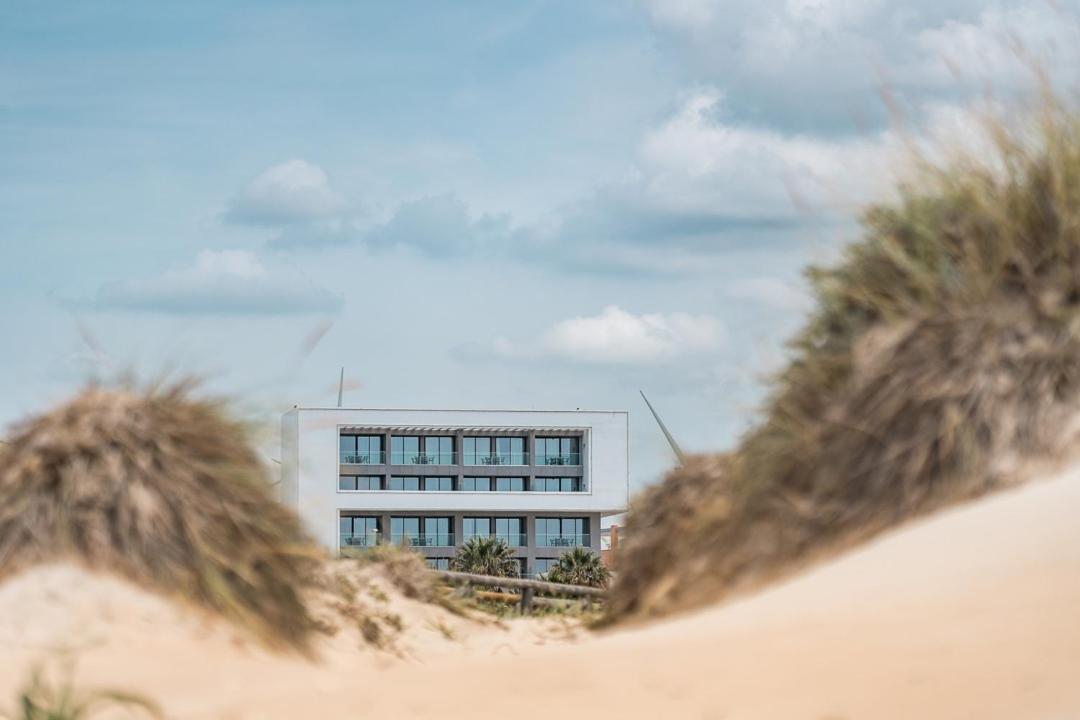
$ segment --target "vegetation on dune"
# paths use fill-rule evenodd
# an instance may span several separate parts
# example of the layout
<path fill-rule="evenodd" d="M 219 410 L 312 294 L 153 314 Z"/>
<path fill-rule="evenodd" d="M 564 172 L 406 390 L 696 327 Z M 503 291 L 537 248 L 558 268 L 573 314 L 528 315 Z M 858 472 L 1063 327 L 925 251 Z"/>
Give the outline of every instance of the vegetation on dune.
<path fill-rule="evenodd" d="M 791 362 L 774 380 L 762 421 L 729 454 L 695 458 L 634 501 L 611 602 L 613 616 L 656 614 L 691 606 L 791 570 L 799 563 L 933 509 L 1018 481 L 1023 460 L 1064 451 L 1080 390 L 1080 116 L 1049 100 L 1037 118 L 1023 127 L 987 122 L 985 152 L 922 162 L 914 180 L 900 187 L 898 201 L 869 208 L 862 219 L 863 234 L 836 267 L 808 271 L 818 306 L 791 344 Z"/>
<path fill-rule="evenodd" d="M 598 555 L 583 548 L 576 548 L 560 555 L 556 564 L 551 567 L 545 576 L 550 582 L 601 588 L 606 588 L 610 580 L 610 572 Z"/>
<path fill-rule="evenodd" d="M 450 563 L 451 569 L 456 571 L 500 577 L 518 576 L 519 572 L 519 562 L 514 558 L 513 551 L 503 539 L 490 537 L 473 537 L 460 546 Z"/>
<path fill-rule="evenodd" d="M 17 710 L 8 715 L 0 714 L 1 720 L 87 720 L 104 715 L 115 716 L 115 711 L 121 708 L 130 710 L 130 717 L 164 718 L 164 714 L 156 703 L 140 695 L 124 691 L 103 689 L 86 691 L 75 689 L 73 678 L 73 664 L 65 663 L 63 677 L 56 681 L 50 680 L 40 668 L 34 670 L 29 680 L 20 692 L 17 701 Z"/>
<path fill-rule="evenodd" d="M 312 625 L 302 597 L 312 580 L 318 556 L 301 530 L 297 517 L 274 499 L 263 467 L 251 447 L 247 427 L 229 417 L 222 402 L 193 399 L 189 383 L 145 391 L 91 387 L 61 407 L 24 423 L 9 436 L 0 465 L 0 580 L 29 566 L 55 560 L 71 560 L 93 569 L 111 572 L 171 596 L 186 598 L 245 626 L 271 645 L 304 648 Z"/>

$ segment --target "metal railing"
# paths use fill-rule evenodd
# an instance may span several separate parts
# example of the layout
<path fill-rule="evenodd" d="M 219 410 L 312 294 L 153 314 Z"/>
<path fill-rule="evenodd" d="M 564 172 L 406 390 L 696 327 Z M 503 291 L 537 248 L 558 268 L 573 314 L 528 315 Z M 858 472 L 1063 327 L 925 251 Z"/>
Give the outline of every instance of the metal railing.
<path fill-rule="evenodd" d="M 511 547 L 528 547 L 528 537 L 526 533 L 490 533 L 478 532 L 476 533 L 463 535 L 463 541 L 467 541 L 475 537 L 486 538 L 491 537 L 504 542 Z"/>
<path fill-rule="evenodd" d="M 457 464 L 457 453 L 452 451 L 436 452 L 394 451 L 391 454 L 391 464 L 398 465 L 452 465 Z"/>
<path fill-rule="evenodd" d="M 347 464 L 380 465 L 385 463 L 385 452 L 381 451 L 367 451 L 363 452 L 345 451 L 340 451 L 340 462 Z"/>
<path fill-rule="evenodd" d="M 536 456 L 536 465 L 541 466 L 581 466 L 581 453 L 538 453 Z"/>
<path fill-rule="evenodd" d="M 466 453 L 463 464 L 468 465 L 476 465 L 499 466 L 503 465 L 514 466 L 522 466 L 529 465 L 529 456 L 527 452 L 510 452 L 506 453 Z"/>
<path fill-rule="evenodd" d="M 536 537 L 537 541 L 537 547 L 591 547 L 590 534 L 544 534 L 538 533 Z"/>
<path fill-rule="evenodd" d="M 415 547 L 454 547 L 454 533 L 424 533 L 419 535 L 392 535 L 391 542 L 396 545 L 403 545 Z"/>
<path fill-rule="evenodd" d="M 365 548 L 374 547 L 379 544 L 379 537 L 378 533 L 361 533 L 359 534 L 341 534 L 340 539 L 340 546 L 342 549 L 351 548 Z"/>

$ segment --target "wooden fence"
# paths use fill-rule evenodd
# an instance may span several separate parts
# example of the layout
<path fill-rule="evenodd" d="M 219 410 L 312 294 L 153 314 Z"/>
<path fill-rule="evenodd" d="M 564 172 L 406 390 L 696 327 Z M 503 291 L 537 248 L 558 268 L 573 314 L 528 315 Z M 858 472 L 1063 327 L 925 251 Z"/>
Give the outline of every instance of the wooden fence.
<path fill-rule="evenodd" d="M 431 571 L 438 577 L 456 585 L 473 585 L 508 588 L 521 591 L 520 610 L 524 615 L 529 612 L 533 603 L 535 593 L 539 592 L 567 597 L 575 597 L 589 600 L 603 598 L 606 594 L 604 590 L 592 587 L 564 584 L 524 578 L 491 576 L 451 571 Z"/>

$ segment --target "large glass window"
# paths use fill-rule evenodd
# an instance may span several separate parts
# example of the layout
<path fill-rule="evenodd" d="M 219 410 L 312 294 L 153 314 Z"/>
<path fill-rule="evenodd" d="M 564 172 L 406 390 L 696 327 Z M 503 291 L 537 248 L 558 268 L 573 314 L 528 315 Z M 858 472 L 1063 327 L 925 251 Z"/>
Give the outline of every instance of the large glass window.
<path fill-rule="evenodd" d="M 495 481 L 495 487 L 496 491 L 504 492 L 509 491 L 524 491 L 525 487 L 525 478 L 521 477 L 498 477 L 494 479 Z"/>
<path fill-rule="evenodd" d="M 536 465 L 581 465 L 580 440 L 576 437 L 547 438 L 537 437 L 535 443 Z"/>
<path fill-rule="evenodd" d="M 461 491 L 490 491 L 492 488 L 492 478 L 488 477 L 463 477 Z"/>
<path fill-rule="evenodd" d="M 431 476 L 423 478 L 423 489 L 426 491 L 449 491 L 453 490 L 453 478 L 444 476 Z"/>
<path fill-rule="evenodd" d="M 377 544 L 379 530 L 377 517 L 363 516 L 341 516 L 340 521 L 340 544 L 341 548 L 352 547 L 371 547 Z"/>
<path fill-rule="evenodd" d="M 416 476 L 391 476 L 387 490 L 408 491 L 420 491 L 420 477 Z"/>
<path fill-rule="evenodd" d="M 527 540 L 524 530 L 524 522 L 523 518 L 513 517 L 500 517 L 494 519 L 495 523 L 495 537 L 502 540 L 512 547 L 522 547 L 527 545 Z"/>
<path fill-rule="evenodd" d="M 496 440 L 496 456 L 497 460 L 495 464 L 504 465 L 522 465 L 527 464 L 527 460 L 525 452 L 525 438 L 521 437 L 498 437 Z"/>
<path fill-rule="evenodd" d="M 485 517 L 480 518 L 476 517 L 467 517 L 463 519 L 463 525 L 462 532 L 464 542 L 475 537 L 489 537 L 492 533 L 492 519 Z"/>
<path fill-rule="evenodd" d="M 420 449 L 420 437 L 416 436 L 391 436 L 391 464 L 421 464 Z"/>
<path fill-rule="evenodd" d="M 587 546 L 591 544 L 588 532 L 588 518 L 536 518 L 537 547 L 566 547 Z"/>
<path fill-rule="evenodd" d="M 463 440 L 463 464 L 470 465 L 486 465 L 491 464 L 492 450 L 492 438 L 488 437 L 465 437 Z"/>
<path fill-rule="evenodd" d="M 429 436 L 424 439 L 425 447 L 424 462 L 428 464 L 449 465 L 455 463 L 454 452 L 454 438 L 450 436 Z"/>
<path fill-rule="evenodd" d="M 455 544 L 451 530 L 451 517 L 391 517 L 391 542 L 398 544 L 433 547 L 447 547 Z"/>
<path fill-rule="evenodd" d="M 376 435 L 364 435 L 342 434 L 339 438 L 340 462 L 352 464 L 382 464 L 384 461 L 382 449 L 382 436 Z"/>
<path fill-rule="evenodd" d="M 534 576 L 543 576 L 558 562 L 558 558 L 536 558 L 533 565 L 533 572 Z"/>
<path fill-rule="evenodd" d="M 450 569 L 450 558 L 426 558 L 425 563 L 429 569 L 447 571 Z"/>
<path fill-rule="evenodd" d="M 396 545 L 409 544 L 414 544 L 415 540 L 420 537 L 421 519 L 418 517 L 391 517 L 391 542 Z"/>
<path fill-rule="evenodd" d="M 366 490 L 380 490 L 382 486 L 382 476 L 366 476 L 342 475 L 339 479 L 339 490 L 349 491 Z"/>
<path fill-rule="evenodd" d="M 533 490 L 544 492 L 577 492 L 581 491 L 581 478 L 575 477 L 537 477 L 533 479 Z"/>

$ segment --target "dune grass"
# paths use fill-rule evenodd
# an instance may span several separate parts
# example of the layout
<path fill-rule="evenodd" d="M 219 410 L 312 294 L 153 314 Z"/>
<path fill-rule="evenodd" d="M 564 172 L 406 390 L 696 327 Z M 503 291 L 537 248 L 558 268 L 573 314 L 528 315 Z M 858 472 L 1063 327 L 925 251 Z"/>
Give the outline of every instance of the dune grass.
<path fill-rule="evenodd" d="M 167 595 L 195 603 L 244 626 L 270 645 L 303 649 L 312 627 L 303 599 L 318 558 L 294 514 L 275 501 L 265 470 L 251 447 L 248 427 L 230 417 L 223 402 L 194 398 L 190 382 L 145 390 L 90 387 L 57 409 L 22 423 L 9 437 L 0 460 L 0 580 L 30 566 L 53 561 L 72 561 L 95 570 L 114 573 Z"/>
<path fill-rule="evenodd" d="M 808 270 L 817 305 L 803 330 L 790 343 L 790 362 L 773 380 L 760 422 L 728 454 L 695 458 L 634 501 L 610 606 L 613 617 L 660 614 L 699 604 L 790 571 L 803 562 L 935 508 L 1018 481 L 1026 458 L 1049 457 L 1065 450 L 1077 408 L 1080 371 L 1080 115 L 1050 97 L 1030 121 L 1009 124 L 987 118 L 978 129 L 987 140 L 980 153 L 941 152 L 936 161 L 918 157 L 918 170 L 899 190 L 897 201 L 869 207 L 862 218 L 862 234 L 835 267 Z"/>

